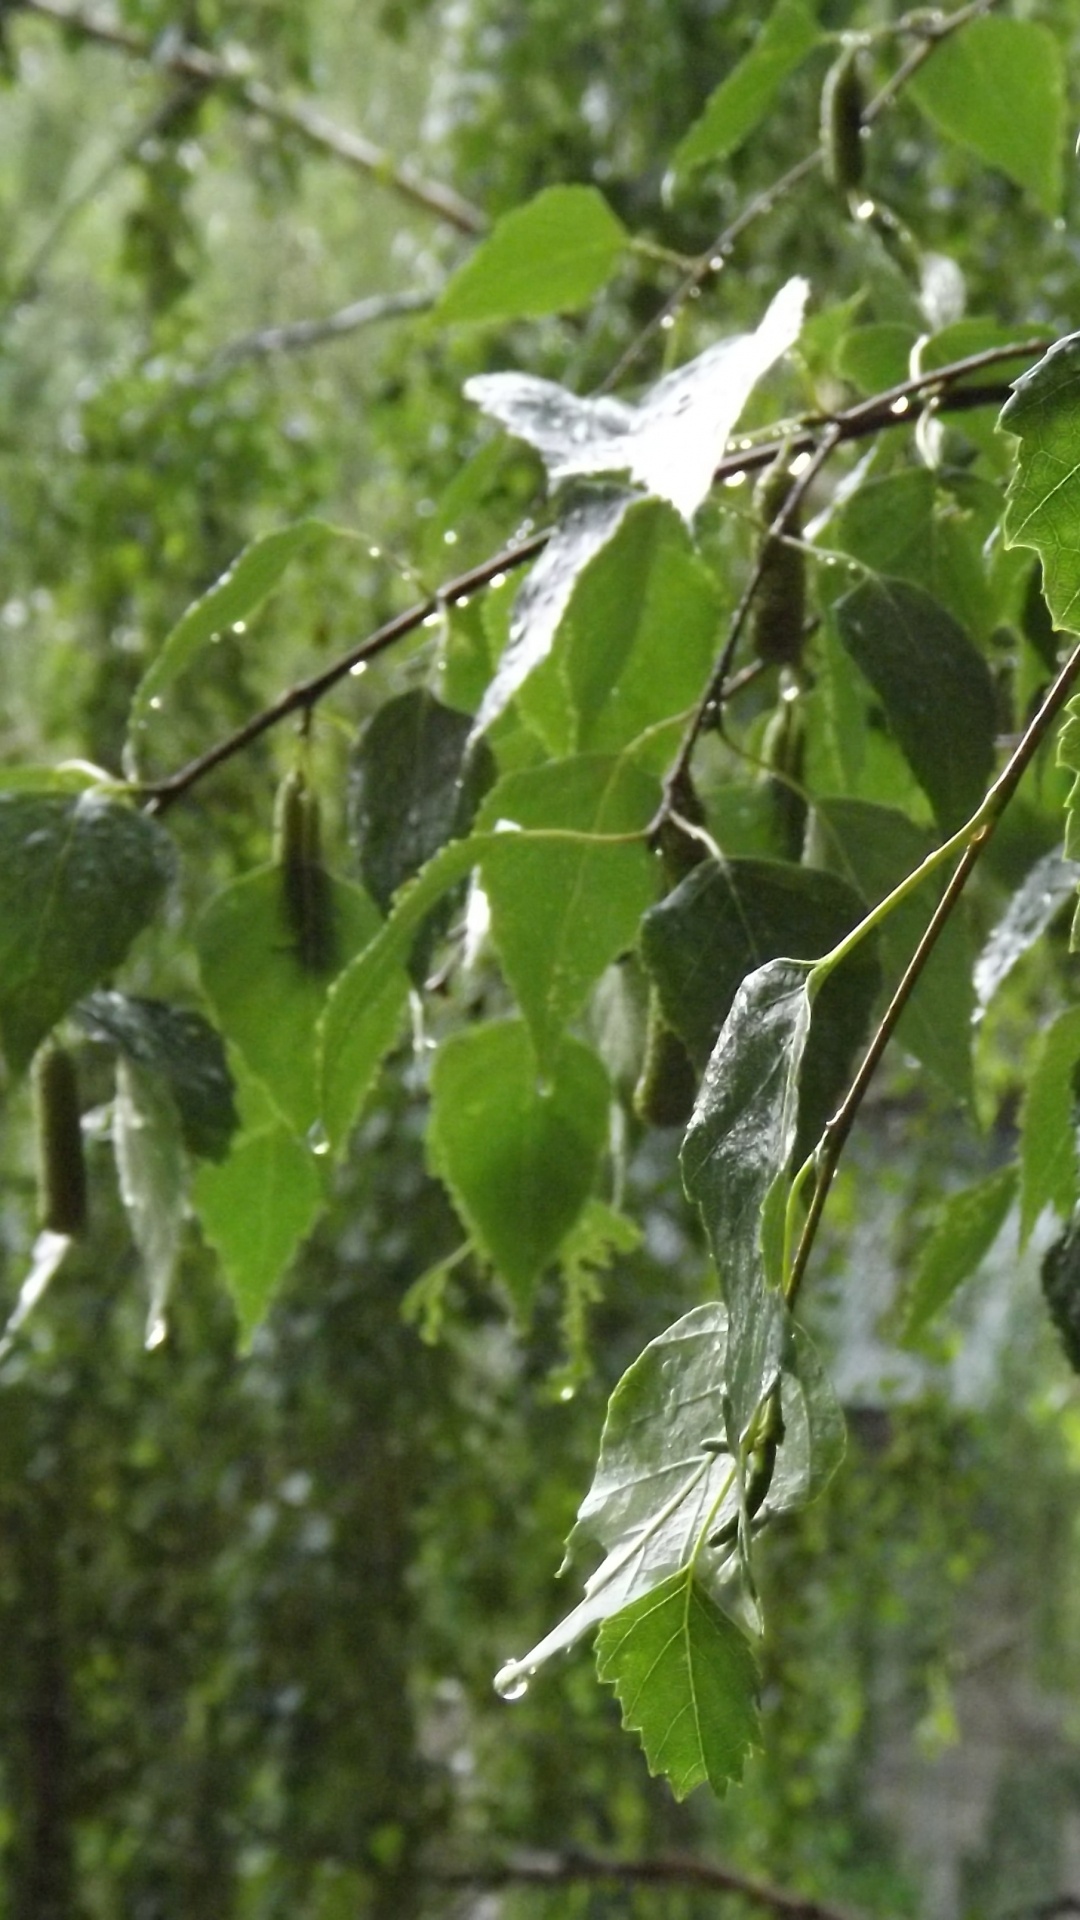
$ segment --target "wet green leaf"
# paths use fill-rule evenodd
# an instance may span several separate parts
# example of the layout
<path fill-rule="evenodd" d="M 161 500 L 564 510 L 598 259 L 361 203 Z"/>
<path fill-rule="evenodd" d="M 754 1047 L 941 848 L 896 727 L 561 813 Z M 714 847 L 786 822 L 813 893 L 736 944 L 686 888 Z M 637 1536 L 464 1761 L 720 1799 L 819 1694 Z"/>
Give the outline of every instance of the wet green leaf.
<path fill-rule="evenodd" d="M 541 191 L 534 199 L 506 213 L 449 281 L 438 304 L 438 317 L 447 322 L 484 322 L 574 310 L 588 303 L 608 282 L 629 243 L 626 231 L 596 187 L 560 184 Z"/>
<path fill-rule="evenodd" d="M 206 910 L 195 933 L 202 984 L 221 1029 L 272 1098 L 278 1112 L 298 1134 L 305 1134 L 321 1119 L 316 1052 L 317 1028 L 332 983 L 303 966 L 294 946 L 283 904 L 282 876 L 277 867 L 263 867 L 218 893 Z M 345 963 L 371 941 L 381 924 L 377 909 L 360 888 L 332 877 L 330 885 L 339 956 Z"/>
<path fill-rule="evenodd" d="M 228 1158 L 217 1166 L 201 1166 L 194 1182 L 193 1202 L 205 1236 L 220 1257 L 225 1278 L 233 1298 L 244 1345 L 248 1343 L 299 1246 L 312 1227 L 324 1199 L 316 1159 L 287 1126 L 279 1123 L 245 1134 L 236 1141 Z"/>
<path fill-rule="evenodd" d="M 640 1734 L 650 1773 L 666 1775 L 678 1801 L 706 1781 L 717 1795 L 741 1777 L 746 1756 L 761 1737 L 757 1712 L 758 1670 L 748 1637 L 708 1594 L 689 1567 L 674 1573 L 668 1580 L 604 1623 L 597 1640 L 598 1675 L 613 1686 L 622 1708 L 624 1727 Z"/>
<path fill-rule="evenodd" d="M 1048 27 L 1033 21 L 995 17 L 975 19 L 943 41 L 910 81 L 910 90 L 924 112 L 943 132 L 1028 189 L 1047 215 L 1057 214 L 1061 203 L 1065 125 L 1065 77 L 1060 47 Z"/>
<path fill-rule="evenodd" d="M 525 1024 L 506 1020 L 454 1034 L 438 1049 L 432 1073 L 432 1115 L 428 1137 L 431 1163 L 448 1188 L 456 1208 L 480 1250 L 505 1281 L 519 1312 L 527 1316 L 537 1280 L 574 1224 L 589 1197 L 606 1134 L 610 1086 L 597 1058 L 579 1042 L 567 1038 L 542 1078 Z"/>
<path fill-rule="evenodd" d="M 72 796 L 56 793 L 0 792 L 0 1040 L 12 1072 L 21 1074 L 46 1033 L 83 993 L 121 963 L 135 937 L 152 920 L 176 871 L 172 842 L 161 827 L 128 805 L 96 790 Z"/>
<path fill-rule="evenodd" d="M 801 0 L 779 0 L 761 17 L 759 30 L 751 48 L 712 92 L 701 115 L 682 138 L 671 160 L 671 173 L 681 179 L 705 161 L 720 161 L 743 144 L 770 108 L 784 80 L 801 65 L 823 37 L 811 9 Z"/>

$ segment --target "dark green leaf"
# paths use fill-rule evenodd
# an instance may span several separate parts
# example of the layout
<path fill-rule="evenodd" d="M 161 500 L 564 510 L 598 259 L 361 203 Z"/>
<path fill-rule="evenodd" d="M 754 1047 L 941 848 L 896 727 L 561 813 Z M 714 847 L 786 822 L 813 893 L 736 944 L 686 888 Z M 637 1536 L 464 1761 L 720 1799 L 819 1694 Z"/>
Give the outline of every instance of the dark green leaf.
<path fill-rule="evenodd" d="M 75 796 L 0 791 L 0 1037 L 11 1071 L 21 1074 L 41 1040 L 78 997 L 119 964 L 137 934 L 151 921 L 173 876 L 176 862 L 171 840 L 157 824 L 128 805 L 96 790 Z"/>
<path fill-rule="evenodd" d="M 327 1001 L 328 981 L 303 966 L 293 944 L 284 908 L 282 876 L 277 867 L 265 867 L 252 872 L 214 897 L 200 921 L 196 937 L 202 983 L 221 1029 L 272 1098 L 279 1113 L 299 1134 L 306 1134 L 320 1119 L 316 1050 L 316 1027 Z M 330 884 L 340 960 L 345 962 L 370 942 L 381 924 L 375 906 L 359 888 L 335 878 Z"/>
<path fill-rule="evenodd" d="M 218 1166 L 201 1166 L 194 1184 L 193 1203 L 206 1237 L 218 1253 L 235 1305 L 244 1345 L 264 1316 L 270 1299 L 302 1240 L 311 1228 L 322 1203 L 323 1191 L 316 1160 L 287 1126 L 278 1123 L 241 1136 L 227 1159 Z"/>
<path fill-rule="evenodd" d="M 906 1344 L 916 1344 L 928 1325 L 975 1270 L 998 1236 L 1015 1196 L 1018 1168 L 1009 1165 L 973 1186 L 950 1196 L 942 1205 L 932 1229 L 920 1248 L 915 1270 L 904 1300 L 901 1337 Z"/>
<path fill-rule="evenodd" d="M 574 310 L 586 304 L 604 287 L 618 265 L 628 241 L 626 231 L 596 187 L 559 184 L 542 190 L 534 199 L 502 216 L 491 233 L 451 278 L 439 300 L 438 313 L 444 321 L 491 321 Z"/>
<path fill-rule="evenodd" d="M 975 811 L 984 796 L 993 769 L 996 710 L 993 684 L 986 661 L 950 614 L 918 586 L 902 581 L 882 579 L 865 582 L 839 602 L 834 613 L 842 642 L 883 703 L 892 731 L 946 833 L 955 829 Z"/>
<path fill-rule="evenodd" d="M 664 1016 L 685 1042 L 698 1064 L 704 1067 L 744 978 L 767 961 L 784 957 L 814 960 L 831 950 L 865 915 L 868 903 L 845 878 L 805 867 L 753 858 L 704 861 L 646 914 L 641 927 L 641 955 L 659 991 Z"/>
<path fill-rule="evenodd" d="M 1058 342 L 1031 371 L 1019 379 L 1001 415 L 1001 425 L 1019 437 L 1020 445 L 1008 492 L 1004 524 L 1007 544 L 1035 548 L 1042 562 L 1044 597 L 1058 629 L 1080 633 L 1080 548 L 1074 535 L 1080 516 L 1080 334 L 1073 334 Z"/>
<path fill-rule="evenodd" d="M 650 1773 L 667 1775 L 677 1800 L 707 1781 L 716 1794 L 741 1777 L 746 1756 L 760 1737 L 757 1709 L 758 1671 L 747 1636 L 707 1593 L 688 1566 L 603 1624 L 596 1644 L 599 1679 L 613 1685 L 623 1711 L 623 1726 L 640 1733 Z"/>
<path fill-rule="evenodd" d="M 762 18 L 754 44 L 710 96 L 704 110 L 682 138 L 671 160 L 671 172 L 676 178 L 683 177 L 704 161 L 723 159 L 739 147 L 767 113 L 783 81 L 800 66 L 821 40 L 821 31 L 805 0 L 778 0 Z"/>
<path fill-rule="evenodd" d="M 909 83 L 913 95 L 929 118 L 946 134 L 1029 190 L 1047 214 L 1056 214 L 1061 203 L 1065 108 L 1065 79 L 1060 47 L 1048 27 L 1026 19 L 980 18 L 943 40 Z"/>
<path fill-rule="evenodd" d="M 656 895 L 656 864 L 641 835 L 660 802 L 659 785 L 626 761 L 590 755 L 506 776 L 487 797 L 478 825 L 490 828 L 480 862 L 492 917 L 492 932 L 506 975 L 530 1024 L 542 1066 L 549 1062 L 563 1029 L 607 965 L 634 940 L 641 915 Z M 543 839 L 511 828 L 548 830 Z"/>
<path fill-rule="evenodd" d="M 432 1074 L 432 1116 L 428 1138 L 432 1164 L 449 1189 L 457 1210 L 484 1255 L 504 1279 L 520 1313 L 528 1314 L 536 1282 L 588 1200 L 607 1130 L 609 1085 L 598 1059 L 578 1042 L 566 1039 L 542 1080 L 525 1025 L 509 1020 L 457 1033 L 438 1048 Z"/>
<path fill-rule="evenodd" d="M 864 483 L 829 521 L 828 541 L 876 572 L 919 585 L 969 632 L 981 638 L 988 636 L 996 621 L 995 601 L 987 582 L 980 542 L 968 516 L 952 495 L 940 491 L 933 474 L 925 468 L 912 468 Z"/>
<path fill-rule="evenodd" d="M 79 1024 L 92 1039 L 113 1046 L 135 1063 L 157 1072 L 166 1080 L 177 1106 L 185 1144 L 191 1152 L 217 1161 L 225 1157 L 238 1120 L 234 1100 L 234 1088 L 221 1036 L 200 1014 L 155 1000 L 134 997 L 115 991 L 99 991 L 89 996 L 75 1010 Z"/>
<path fill-rule="evenodd" d="M 975 1008 L 972 983 L 973 955 L 963 912 L 951 915 L 896 1026 L 896 1038 L 957 1097 L 968 1102 L 972 1099 L 972 1024 Z M 935 843 L 932 835 L 895 810 L 856 800 L 825 800 L 816 807 L 812 845 L 824 863 L 843 874 L 874 907 L 925 860 Z M 942 882 L 932 877 L 888 915 L 877 934 L 886 991 L 894 991 L 916 949 L 940 895 Z"/>
<path fill-rule="evenodd" d="M 351 837 L 358 854 L 362 879 L 367 890 L 386 913 L 398 888 L 417 873 L 446 841 L 467 832 L 480 797 L 491 781 L 495 765 L 486 744 L 479 740 L 467 756 L 466 749 L 473 723 L 471 717 L 443 705 L 425 690 L 415 689 L 385 703 L 366 726 L 354 752 L 350 771 L 349 820 Z"/>
<path fill-rule="evenodd" d="M 1064 1220 L 1070 1217 L 1078 1197 L 1076 1073 L 1080 1055 L 1080 1008 L 1073 1007 L 1061 1014 L 1044 1033 L 1032 1068 L 1029 1072 L 1021 1122 L 1020 1170 L 1021 1176 L 1021 1244 L 1026 1242 L 1044 1208 L 1050 1205 Z"/>

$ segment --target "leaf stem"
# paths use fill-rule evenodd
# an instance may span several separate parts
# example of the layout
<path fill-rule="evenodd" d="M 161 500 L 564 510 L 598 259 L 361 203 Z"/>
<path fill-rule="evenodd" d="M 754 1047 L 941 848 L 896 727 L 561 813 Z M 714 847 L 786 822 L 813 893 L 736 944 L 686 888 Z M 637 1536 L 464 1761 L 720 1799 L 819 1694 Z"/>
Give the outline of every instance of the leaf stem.
<path fill-rule="evenodd" d="M 1080 646 L 1077 642 L 1003 770 L 970 821 L 882 903 L 840 946 L 813 970 L 829 970 L 871 926 L 936 865 L 964 842 L 962 855 L 875 1032 L 857 1072 L 837 1112 L 827 1124 L 813 1155 L 795 1178 L 800 1187 L 808 1168 L 814 1169 L 814 1187 L 799 1243 L 783 1290 L 789 1305 L 797 1298 L 839 1160 L 880 1058 L 957 902 L 1030 763 L 1055 720 L 1080 672 Z"/>

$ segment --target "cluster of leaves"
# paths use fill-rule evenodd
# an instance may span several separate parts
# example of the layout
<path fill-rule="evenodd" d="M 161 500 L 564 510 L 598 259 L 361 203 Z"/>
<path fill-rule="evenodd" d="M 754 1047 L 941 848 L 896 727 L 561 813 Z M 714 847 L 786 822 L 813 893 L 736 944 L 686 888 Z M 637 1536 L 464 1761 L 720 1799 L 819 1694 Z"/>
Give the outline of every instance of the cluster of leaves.
<path fill-rule="evenodd" d="M 437 1321 L 455 1265 L 495 1276 L 523 1328 L 552 1269 L 563 1273 L 569 1316 L 638 1229 L 621 1205 L 626 1146 L 642 1123 L 688 1120 L 681 1167 L 714 1255 L 720 1291 L 653 1339 L 612 1395 L 595 1478 L 570 1541 L 604 1553 L 568 1618 L 498 1678 L 515 1695 L 542 1662 L 597 1625 L 599 1670 L 677 1795 L 737 1777 L 755 1733 L 756 1535 L 822 1489 L 842 1453 L 842 1421 L 819 1358 L 793 1312 L 829 1183 L 870 1067 L 893 1037 L 962 1106 L 979 1101 L 972 1023 L 1073 890 L 1076 847 L 1057 853 L 1061 793 L 1043 747 L 1079 664 L 1059 661 L 1059 635 L 1077 629 L 1077 346 L 995 315 L 961 317 L 961 273 L 855 181 L 853 160 L 811 147 L 836 181 L 829 217 L 865 245 L 865 277 L 849 292 L 789 278 L 742 331 L 717 333 L 692 300 L 721 269 L 732 240 L 684 260 L 668 313 L 674 362 L 627 400 L 509 371 L 474 374 L 465 395 L 543 463 L 553 500 L 550 522 L 411 610 L 184 768 L 163 770 L 171 702 L 225 634 L 242 639 L 294 566 L 324 564 L 356 535 L 311 518 L 258 537 L 172 627 L 131 699 L 122 776 L 82 764 L 8 769 L 0 789 L 0 1040 L 13 1081 L 58 1040 L 117 1062 L 111 1128 L 122 1196 L 146 1273 L 149 1341 L 160 1342 L 189 1211 L 218 1257 L 246 1340 L 323 1210 L 386 1059 L 409 1050 L 429 1092 L 428 1163 L 448 1192 L 465 1241 L 421 1282 L 423 1311 Z M 803 0 L 782 0 L 670 156 L 668 192 L 742 150 L 793 78 L 840 61 L 908 89 L 930 125 L 1053 217 L 1062 196 L 1063 56 L 1048 29 L 972 7 L 952 23 L 912 19 L 907 67 L 895 33 L 838 46 Z M 591 308 L 644 249 L 595 185 L 550 185 L 504 216 L 444 286 L 436 328 L 501 327 Z M 1001 1230 L 1016 1194 L 1025 1237 L 1048 1206 L 1067 1219 L 1078 1200 L 1072 1105 L 1080 1026 L 1069 1008 L 1045 1031 L 1030 1075 L 1017 1161 L 947 1200 L 920 1254 L 904 1334 L 919 1339 Z M 234 753 L 296 713 L 305 729 L 283 787 L 275 856 L 204 899 L 190 872 L 171 965 L 192 983 L 181 1005 L 141 969 L 137 993 L 115 983 L 133 943 L 176 894 L 177 848 L 163 818 Z M 318 723 L 324 695 L 416 632 L 427 639 L 351 745 L 345 786 L 351 876 L 326 865 L 317 808 L 334 753 Z M 7 1338 L 12 1340 L 82 1228 L 45 1200 L 43 1229 Z M 1017 877 L 989 843 L 1005 812 L 1025 820 L 1033 857 Z M 872 98 L 847 90 L 848 147 L 887 142 Z M 1076 1327 L 1071 1240 L 1047 1269 L 1058 1318 Z M 977 864 L 988 936 L 979 949 L 958 897 Z M 82 1147 L 44 1112 L 52 1159 Z M 749 477 L 766 469 L 782 482 L 749 500 Z"/>

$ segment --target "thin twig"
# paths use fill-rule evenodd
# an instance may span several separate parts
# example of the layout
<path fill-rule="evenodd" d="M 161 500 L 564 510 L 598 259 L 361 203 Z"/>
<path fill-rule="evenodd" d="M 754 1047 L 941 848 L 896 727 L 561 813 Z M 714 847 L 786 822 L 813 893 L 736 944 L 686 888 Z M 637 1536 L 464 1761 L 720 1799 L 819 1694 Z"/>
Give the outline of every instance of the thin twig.
<path fill-rule="evenodd" d="M 193 377 L 197 384 L 212 378 L 245 360 L 306 351 L 330 341 L 347 337 L 359 330 L 403 315 L 426 311 L 434 304 L 437 294 L 415 289 L 390 294 L 370 296 L 351 303 L 325 318 L 300 320 L 243 334 L 219 348 L 203 370 Z"/>
<path fill-rule="evenodd" d="M 680 310 L 711 276 L 720 272 L 745 232 L 823 164 L 825 148 L 820 144 L 752 199 L 695 260 L 677 287 L 631 342 L 598 389 L 601 394 L 610 391 L 636 361 L 657 332 L 672 323 Z M 999 4 L 1001 0 L 970 0 L 970 4 L 947 16 L 920 25 L 920 42 L 862 111 L 862 126 L 871 126 L 892 103 L 910 78 L 950 35 Z M 892 30 L 897 34 L 913 30 L 901 19 Z"/>
<path fill-rule="evenodd" d="M 311 145 L 362 172 L 460 232 L 473 236 L 484 232 L 488 224 L 481 210 L 444 184 L 429 180 L 407 161 L 398 161 L 364 136 L 335 124 L 308 102 L 289 99 L 235 65 L 203 49 L 167 35 L 155 43 L 88 11 L 66 5 L 64 0 L 21 0 L 21 12 L 44 18 L 83 39 L 116 50 L 162 71 L 226 92 L 247 111 L 300 134 Z"/>
<path fill-rule="evenodd" d="M 685 1856 L 662 1856 L 634 1861 L 616 1860 L 576 1851 L 564 1853 L 519 1852 L 491 1864 L 468 1867 L 437 1869 L 426 1877 L 448 1887 L 501 1887 L 530 1884 L 547 1887 L 568 1886 L 585 1882 L 605 1882 L 626 1885 L 683 1885 L 736 1894 L 788 1920 L 854 1920 L 850 1910 L 750 1877 L 736 1870 Z"/>
<path fill-rule="evenodd" d="M 828 1122 L 813 1156 L 814 1183 L 808 1211 L 784 1292 L 790 1303 L 796 1298 L 820 1224 L 827 1196 L 851 1128 L 885 1048 L 951 914 L 1022 777 L 1060 711 L 1080 671 L 1080 643 L 1069 656 L 1006 765 L 973 818 L 970 839 L 877 1028 L 859 1068 L 837 1112 Z"/>
<path fill-rule="evenodd" d="M 57 209 L 46 231 L 23 266 L 19 270 L 0 310 L 0 322 L 5 321 L 32 296 L 45 266 L 77 216 L 96 199 L 113 175 L 129 162 L 142 146 L 166 126 L 192 90 L 189 82 L 185 81 L 138 122 L 109 152 L 89 179 Z"/>
<path fill-rule="evenodd" d="M 291 687 L 229 735 L 165 779 L 142 786 L 141 791 L 151 811 L 162 813 L 206 775 L 292 714 L 308 710 L 356 668 L 413 633 L 427 619 L 535 558 L 547 543 L 550 530 L 544 529 L 509 547 L 478 566 L 444 583 L 437 591 L 401 613 L 315 675 Z M 714 484 L 769 466 L 784 448 L 792 456 L 803 451 L 815 454 L 823 433 L 836 445 L 910 423 L 910 400 L 934 401 L 940 411 L 948 412 L 1004 403 L 1011 389 L 1008 383 L 952 389 L 961 380 L 1004 360 L 1029 358 L 1046 350 L 1046 337 L 988 350 L 895 386 L 836 415 L 813 420 L 755 446 L 731 450 L 715 469 Z"/>
<path fill-rule="evenodd" d="M 353 672 L 422 626 L 425 620 L 489 584 L 493 578 L 522 565 L 541 551 L 549 536 L 547 528 L 445 583 L 438 591 L 390 620 L 359 644 L 315 674 L 288 689 L 232 733 L 166 779 L 140 787 L 149 813 L 162 814 L 206 774 L 294 713 L 308 713 L 328 691 Z"/>
<path fill-rule="evenodd" d="M 771 544 L 785 535 L 794 522 L 806 494 L 839 442 L 839 428 L 835 425 L 827 428 L 803 472 L 798 476 L 763 538 L 742 593 L 732 615 L 725 641 L 709 679 L 683 735 L 677 754 L 665 778 L 661 806 L 651 829 L 655 833 L 670 814 L 676 796 L 684 782 L 697 741 L 707 720 L 722 704 L 737 647 L 767 567 Z"/>

